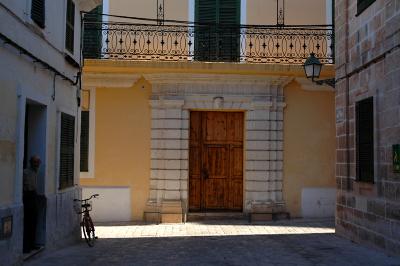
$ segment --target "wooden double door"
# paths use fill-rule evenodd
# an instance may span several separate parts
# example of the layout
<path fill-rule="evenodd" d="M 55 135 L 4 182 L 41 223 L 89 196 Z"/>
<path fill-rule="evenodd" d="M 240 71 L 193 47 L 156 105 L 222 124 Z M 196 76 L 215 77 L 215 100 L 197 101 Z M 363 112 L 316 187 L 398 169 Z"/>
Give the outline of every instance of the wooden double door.
<path fill-rule="evenodd" d="M 243 206 L 243 137 L 244 113 L 240 112 L 206 112 L 192 111 L 190 115 L 189 178 L 189 211 L 241 211 Z"/>

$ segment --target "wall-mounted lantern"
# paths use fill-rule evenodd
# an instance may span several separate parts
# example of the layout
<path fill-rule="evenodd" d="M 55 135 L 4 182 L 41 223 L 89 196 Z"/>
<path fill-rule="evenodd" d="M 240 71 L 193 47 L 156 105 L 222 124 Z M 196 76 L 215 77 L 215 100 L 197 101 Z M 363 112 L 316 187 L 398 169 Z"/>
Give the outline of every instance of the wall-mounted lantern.
<path fill-rule="evenodd" d="M 309 57 L 308 57 L 303 65 L 306 77 L 316 84 L 321 85 L 325 84 L 330 86 L 334 88 L 335 86 L 335 80 L 334 78 L 330 79 L 320 80 L 314 80 L 319 78 L 322 68 L 322 64 L 318 58 L 316 57 L 314 53 L 311 53 Z"/>

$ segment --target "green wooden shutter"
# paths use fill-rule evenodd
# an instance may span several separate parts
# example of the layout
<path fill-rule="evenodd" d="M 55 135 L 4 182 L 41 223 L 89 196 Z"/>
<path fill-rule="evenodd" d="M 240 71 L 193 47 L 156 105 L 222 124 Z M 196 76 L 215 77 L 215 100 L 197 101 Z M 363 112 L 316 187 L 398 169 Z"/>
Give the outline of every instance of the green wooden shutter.
<path fill-rule="evenodd" d="M 73 186 L 74 178 L 74 154 L 75 132 L 75 117 L 61 112 L 61 123 L 60 146 L 60 151 L 59 174 L 59 189 L 61 189 Z"/>
<path fill-rule="evenodd" d="M 356 165 L 357 179 L 361 181 L 368 182 L 374 182 L 374 134 L 373 111 L 373 99 L 372 97 L 356 103 Z"/>
<path fill-rule="evenodd" d="M 83 172 L 88 172 L 89 168 L 88 167 L 89 147 L 89 111 L 82 111 L 81 114 L 81 125 L 80 146 L 80 171 Z"/>
<path fill-rule="evenodd" d="M 66 25 L 66 30 L 65 45 L 66 49 L 72 53 L 74 52 L 74 32 L 75 12 L 75 5 L 73 1 L 72 0 L 68 0 L 67 3 Z"/>
<path fill-rule="evenodd" d="M 201 23 L 212 23 L 210 24 L 216 23 L 217 19 L 218 8 L 217 7 L 217 0 L 196 0 L 195 5 L 195 21 Z"/>
<path fill-rule="evenodd" d="M 195 60 L 204 61 L 216 61 L 217 51 L 216 29 L 215 24 L 217 21 L 218 8 L 217 7 L 217 0 L 196 0 L 195 5 L 195 21 L 200 24 L 195 28 Z"/>
<path fill-rule="evenodd" d="M 44 28 L 45 26 L 45 0 L 32 0 L 31 5 L 31 17 L 32 19 L 39 27 Z"/>
<path fill-rule="evenodd" d="M 221 26 L 218 36 L 219 36 L 218 42 L 219 46 L 219 54 L 220 60 L 225 61 L 239 61 L 239 56 L 240 24 L 240 0 L 219 0 L 219 13 L 218 22 Z"/>
<path fill-rule="evenodd" d="M 84 22 L 83 49 L 83 54 L 84 58 L 90 58 L 95 59 L 101 57 L 102 37 L 102 24 L 101 26 L 102 18 L 101 14 L 104 6 L 100 5 L 95 8 L 85 15 L 84 19 L 85 23 Z"/>
<path fill-rule="evenodd" d="M 230 25 L 236 26 L 240 24 L 240 0 L 219 0 L 219 7 L 218 22 L 219 24 Z"/>
<path fill-rule="evenodd" d="M 239 27 L 240 23 L 240 0 L 196 0 L 195 5 L 195 21 L 201 25 L 196 26 L 195 35 L 195 60 L 206 61 L 237 61 L 239 57 L 239 43 L 240 31 Z"/>

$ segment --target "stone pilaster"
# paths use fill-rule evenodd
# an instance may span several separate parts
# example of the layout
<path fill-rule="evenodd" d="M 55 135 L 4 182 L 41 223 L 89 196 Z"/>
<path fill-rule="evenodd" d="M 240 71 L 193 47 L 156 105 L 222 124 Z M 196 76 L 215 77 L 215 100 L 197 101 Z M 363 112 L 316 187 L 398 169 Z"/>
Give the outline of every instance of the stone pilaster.
<path fill-rule="evenodd" d="M 259 205 L 283 204 L 282 188 L 283 178 L 283 108 L 285 107 L 282 87 L 273 87 L 270 98 L 266 101 L 252 101 L 251 108 L 247 113 L 246 120 L 246 169 L 245 191 L 246 195 L 245 210 L 251 212 L 258 208 Z"/>
<path fill-rule="evenodd" d="M 152 110 L 151 137 L 151 162 L 150 193 L 147 208 L 145 214 L 146 220 L 169 222 L 182 222 L 182 210 L 186 194 L 187 196 L 188 162 L 188 116 L 187 111 L 182 110 L 184 100 L 162 100 L 151 100 L 150 103 Z"/>

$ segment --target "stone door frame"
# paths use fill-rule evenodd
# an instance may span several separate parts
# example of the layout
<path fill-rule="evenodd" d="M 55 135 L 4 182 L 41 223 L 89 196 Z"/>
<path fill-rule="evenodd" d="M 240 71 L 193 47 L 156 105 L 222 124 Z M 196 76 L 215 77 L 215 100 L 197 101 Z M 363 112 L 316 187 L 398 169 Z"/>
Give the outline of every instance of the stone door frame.
<path fill-rule="evenodd" d="M 185 217 L 188 207 L 189 131 L 189 111 L 240 111 L 245 112 L 244 168 L 244 177 L 243 212 L 247 213 L 251 211 L 254 206 L 260 204 L 283 204 L 282 186 L 283 180 L 283 111 L 285 106 L 283 91 L 284 86 L 292 80 L 288 77 L 276 76 L 261 76 L 185 74 L 151 74 L 143 76 L 153 85 L 150 103 L 152 116 L 151 143 L 151 162 L 150 191 L 145 218 L 149 220 L 160 219 L 156 216 L 161 214 L 161 221 L 176 221 Z"/>

